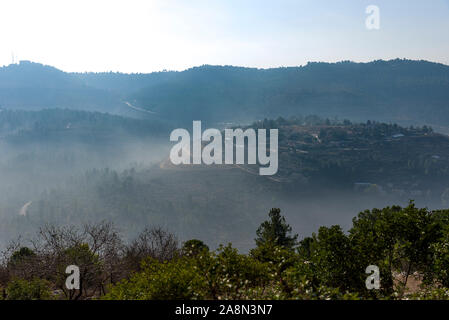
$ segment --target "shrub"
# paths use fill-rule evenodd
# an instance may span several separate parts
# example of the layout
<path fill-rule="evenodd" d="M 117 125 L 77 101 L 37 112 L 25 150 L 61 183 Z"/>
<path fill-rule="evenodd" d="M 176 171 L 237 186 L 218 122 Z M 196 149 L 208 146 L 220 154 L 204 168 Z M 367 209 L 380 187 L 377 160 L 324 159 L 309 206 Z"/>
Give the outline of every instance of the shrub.
<path fill-rule="evenodd" d="M 142 262 L 142 271 L 133 275 L 129 280 L 124 280 L 112 287 L 110 291 L 105 297 L 105 299 L 116 300 L 169 300 L 192 299 L 200 299 L 205 297 L 205 284 L 204 279 L 199 273 L 195 264 L 192 259 L 186 258 L 180 258 L 169 261 L 161 262 L 153 258 L 148 258 Z"/>
<path fill-rule="evenodd" d="M 217 294 L 219 299 L 242 299 L 249 298 L 245 296 L 249 288 L 263 287 L 267 285 L 270 280 L 270 273 L 267 265 L 247 255 L 239 254 L 237 250 L 229 244 L 226 246 L 220 246 L 213 258 L 211 267 L 205 277 L 216 286 L 215 290 L 211 292 L 213 296 Z"/>
<path fill-rule="evenodd" d="M 32 279 L 34 280 L 29 281 L 22 279 L 15 279 L 9 282 L 6 291 L 6 300 L 47 300 L 52 298 L 50 290 L 50 285 L 48 281 L 37 278 Z"/>

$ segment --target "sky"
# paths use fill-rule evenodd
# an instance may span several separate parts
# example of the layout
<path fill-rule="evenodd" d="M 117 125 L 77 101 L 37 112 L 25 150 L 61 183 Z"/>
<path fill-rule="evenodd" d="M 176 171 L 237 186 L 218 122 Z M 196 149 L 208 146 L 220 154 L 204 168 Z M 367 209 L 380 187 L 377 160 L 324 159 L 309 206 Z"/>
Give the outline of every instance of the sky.
<path fill-rule="evenodd" d="M 28 60 L 54 66 L 65 71 L 77 72 L 92 71 L 149 72 L 165 70 L 181 70 L 200 65 L 232 65 L 263 68 L 303 65 L 310 61 L 322 61 L 333 62 L 345 60 L 364 62 L 379 59 L 392 59 L 397 58 L 422 59 L 449 64 L 449 0 L 245 0 L 15 0 L 0 0 L 0 65 L 9 65 L 14 60 Z M 379 9 L 379 29 L 369 30 L 364 23 L 367 18 L 366 7 L 375 4 Z"/>

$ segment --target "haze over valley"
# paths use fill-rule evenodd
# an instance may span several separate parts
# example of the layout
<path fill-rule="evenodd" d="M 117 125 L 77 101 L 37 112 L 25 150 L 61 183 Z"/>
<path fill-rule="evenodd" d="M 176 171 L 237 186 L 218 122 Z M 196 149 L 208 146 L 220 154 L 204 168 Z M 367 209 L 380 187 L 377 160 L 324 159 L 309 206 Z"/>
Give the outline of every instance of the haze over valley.
<path fill-rule="evenodd" d="M 176 234 L 183 240 L 198 238 L 214 246 L 231 241 L 238 249 L 247 250 L 252 246 L 254 231 L 271 207 L 280 207 L 290 223 L 301 237 L 308 236 L 320 226 L 338 224 L 348 228 L 353 217 L 361 210 L 393 204 L 405 204 L 412 198 L 421 206 L 444 208 L 449 204 L 449 137 L 449 66 L 436 63 L 396 59 L 366 63 L 310 63 L 302 67 L 266 69 L 206 65 L 182 71 L 170 71 L 145 74 L 99 73 L 67 73 L 52 67 L 25 61 L 0 68 L 0 239 L 2 246 L 18 236 L 26 237 L 43 224 L 80 224 L 87 221 L 112 221 L 129 237 L 136 235 L 144 225 L 159 225 Z M 201 120 L 208 127 L 224 128 L 228 127 L 279 128 L 279 172 L 273 177 L 260 177 L 252 166 L 227 165 L 207 166 L 203 165 L 175 166 L 168 160 L 171 130 L 181 127 L 191 130 L 192 120 Z"/>

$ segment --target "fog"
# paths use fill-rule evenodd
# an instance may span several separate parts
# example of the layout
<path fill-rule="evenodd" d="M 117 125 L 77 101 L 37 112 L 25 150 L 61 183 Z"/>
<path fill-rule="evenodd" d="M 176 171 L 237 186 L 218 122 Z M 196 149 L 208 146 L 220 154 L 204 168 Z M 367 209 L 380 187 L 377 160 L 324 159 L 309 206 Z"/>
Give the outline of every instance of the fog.
<path fill-rule="evenodd" d="M 0 241 L 2 248 L 10 241 L 19 237 L 27 238 L 45 224 L 74 225 L 105 220 L 113 221 L 126 238 L 132 238 L 146 226 L 160 226 L 173 233 L 182 241 L 194 238 L 201 239 L 213 248 L 230 242 L 242 251 L 247 251 L 253 247 L 256 230 L 271 208 L 279 207 L 293 229 L 301 238 L 309 236 L 321 226 L 340 225 L 345 230 L 350 229 L 352 220 L 360 211 L 390 205 L 406 205 L 409 199 L 407 195 L 400 197 L 383 193 L 367 193 L 324 184 L 289 182 L 258 175 L 244 167 L 232 165 L 184 165 L 176 166 L 170 163 L 168 156 L 173 143 L 164 134 L 140 136 L 132 135 L 122 130 L 113 130 L 103 139 L 93 136 L 89 139 L 80 139 L 52 133 L 46 138 L 26 135 L 19 140 L 16 127 L 13 138 L 3 138 L 0 144 Z M 416 197 L 417 205 L 432 208 L 442 208 L 440 198 Z"/>
<path fill-rule="evenodd" d="M 160 138 L 148 139 L 139 139 L 121 134 L 116 141 L 111 141 L 107 144 L 89 143 L 70 141 L 52 142 L 38 141 L 16 144 L 4 141 L 0 141 L 0 217 L 3 229 L 0 234 L 0 240 L 3 247 L 7 241 L 19 236 L 24 236 L 23 231 L 31 231 L 47 221 L 32 221 L 39 223 L 36 225 L 27 225 L 25 220 L 22 229 L 10 229 L 5 226 L 18 218 L 27 219 L 43 195 L 55 190 L 64 190 L 75 180 L 87 174 L 89 170 L 109 168 L 115 170 L 121 171 L 131 168 L 150 166 L 160 161 L 168 151 L 168 145 Z M 76 198 L 76 192 L 72 195 Z M 59 222 L 63 222 L 62 216 Z"/>

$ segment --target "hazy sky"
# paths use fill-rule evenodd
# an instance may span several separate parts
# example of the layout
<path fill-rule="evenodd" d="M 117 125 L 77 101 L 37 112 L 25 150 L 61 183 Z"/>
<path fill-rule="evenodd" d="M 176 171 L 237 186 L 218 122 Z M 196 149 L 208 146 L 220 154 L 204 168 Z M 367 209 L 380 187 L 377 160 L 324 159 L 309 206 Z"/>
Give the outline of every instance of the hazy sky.
<path fill-rule="evenodd" d="M 336 61 L 345 60 L 364 61 L 395 58 L 425 59 L 449 64 L 449 0 L 306 0 L 128 0 L 124 1 L 112 0 L 0 0 L 0 66 L 11 63 L 13 53 L 21 60 L 29 60 L 55 66 L 66 71 L 102 71 L 147 72 L 163 70 L 180 70 L 203 64 L 267 67 L 302 65 L 310 61 Z M 365 26 L 365 8 L 369 5 L 377 5 L 380 10 L 380 30 L 368 30 Z"/>

